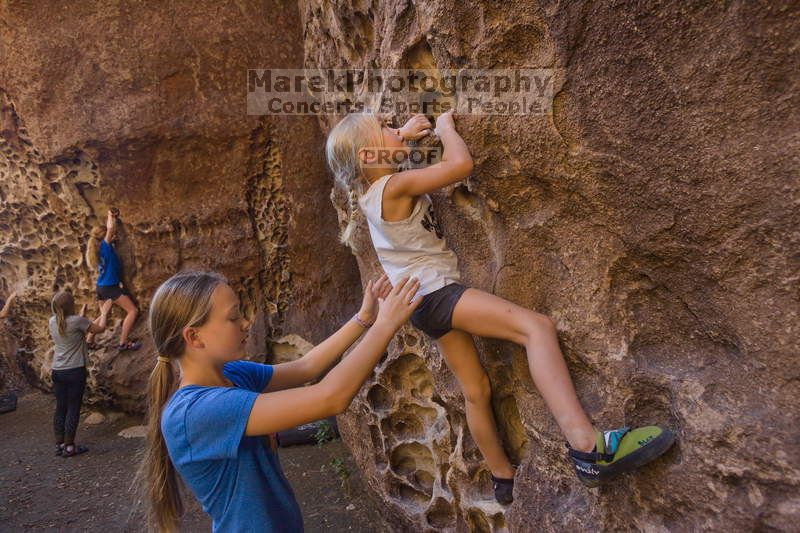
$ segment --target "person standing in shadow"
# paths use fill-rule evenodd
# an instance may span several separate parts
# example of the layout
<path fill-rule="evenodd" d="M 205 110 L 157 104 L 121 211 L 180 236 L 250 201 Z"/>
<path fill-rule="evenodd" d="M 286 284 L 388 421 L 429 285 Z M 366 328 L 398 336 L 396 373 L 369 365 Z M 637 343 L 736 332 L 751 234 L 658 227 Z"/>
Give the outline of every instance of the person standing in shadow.
<path fill-rule="evenodd" d="M 87 452 L 88 448 L 75 444 L 75 437 L 78 426 L 81 405 L 86 383 L 87 372 L 86 368 L 87 350 L 86 333 L 100 333 L 105 330 L 112 301 L 107 299 L 100 304 L 100 316 L 93 321 L 85 317 L 85 304 L 80 315 L 76 314 L 74 299 L 69 291 L 61 291 L 54 295 L 51 304 L 53 314 L 49 321 L 49 329 L 54 345 L 54 350 L 51 375 L 56 402 L 54 417 L 55 453 L 63 457 L 69 457 Z"/>

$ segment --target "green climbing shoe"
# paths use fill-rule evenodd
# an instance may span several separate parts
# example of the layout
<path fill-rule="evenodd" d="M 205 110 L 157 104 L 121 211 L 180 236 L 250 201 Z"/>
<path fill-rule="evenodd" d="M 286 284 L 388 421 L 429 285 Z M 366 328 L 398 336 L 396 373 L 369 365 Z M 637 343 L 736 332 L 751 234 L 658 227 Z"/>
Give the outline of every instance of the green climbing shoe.
<path fill-rule="evenodd" d="M 652 461 L 667 451 L 675 441 L 675 434 L 667 428 L 660 426 L 647 426 L 631 430 L 627 427 L 603 432 L 597 432 L 597 442 L 592 452 L 580 452 L 569 447 L 568 455 L 573 462 L 578 479 L 587 487 L 596 487 L 623 473 L 632 471 Z"/>

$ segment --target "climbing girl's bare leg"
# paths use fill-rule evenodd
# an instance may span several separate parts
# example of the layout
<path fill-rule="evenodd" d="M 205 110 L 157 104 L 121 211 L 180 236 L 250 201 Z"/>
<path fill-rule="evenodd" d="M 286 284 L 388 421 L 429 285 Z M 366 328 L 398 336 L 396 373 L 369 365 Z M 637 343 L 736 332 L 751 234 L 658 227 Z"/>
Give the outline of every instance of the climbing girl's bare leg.
<path fill-rule="evenodd" d="M 478 289 L 468 288 L 454 307 L 451 326 L 478 336 L 508 340 L 526 347 L 530 372 L 534 382 L 570 445 L 576 450 L 590 451 L 595 444 L 596 434 L 576 395 L 574 387 L 558 343 L 555 325 L 550 318 Z"/>
<path fill-rule="evenodd" d="M 471 335 L 463 331 L 454 329 L 436 340 L 440 352 L 459 382 L 464 397 L 467 422 L 471 434 L 494 476 L 500 478 L 513 478 L 514 472 L 502 446 L 497 430 L 491 406 L 491 389 L 488 377 L 481 365 L 476 347 Z"/>

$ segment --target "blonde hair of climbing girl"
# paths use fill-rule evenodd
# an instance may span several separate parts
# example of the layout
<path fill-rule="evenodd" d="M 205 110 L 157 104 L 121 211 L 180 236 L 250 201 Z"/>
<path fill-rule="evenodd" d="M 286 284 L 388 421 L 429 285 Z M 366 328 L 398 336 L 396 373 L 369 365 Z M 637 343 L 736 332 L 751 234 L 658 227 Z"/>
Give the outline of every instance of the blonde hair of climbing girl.
<path fill-rule="evenodd" d="M 514 469 L 501 444 L 492 411 L 490 382 L 480 362 L 473 335 L 510 341 L 526 348 L 531 376 L 567 440 L 576 475 L 586 486 L 594 486 L 653 459 L 668 449 L 675 437 L 667 428 L 652 426 L 631 431 L 627 428 L 603 432 L 595 430 L 580 404 L 559 346 L 555 324 L 549 317 L 484 291 L 461 284 L 455 254 L 447 248 L 428 194 L 465 179 L 473 170 L 473 161 L 468 148 L 456 130 L 453 112 L 445 112 L 436 119 L 436 133 L 442 144 L 441 161 L 427 167 L 401 171 L 375 157 L 376 147 L 393 150 L 403 149 L 405 141 L 418 139 L 430 133 L 431 125 L 424 115 L 413 116 L 402 128 L 391 128 L 381 119 L 370 113 L 348 114 L 330 132 L 326 145 L 327 158 L 336 182 L 349 196 L 348 223 L 342 235 L 342 241 L 351 244 L 358 221 L 357 211 L 361 209 L 366 216 L 372 241 L 381 243 L 376 253 L 390 280 L 400 275 L 420 277 L 423 302 L 411 318 L 411 323 L 431 338 L 457 378 L 465 399 L 468 427 L 492 474 L 496 499 L 504 505 L 512 501 Z"/>
<path fill-rule="evenodd" d="M 148 438 L 138 480 L 145 491 L 150 526 L 161 531 L 177 530 L 182 509 L 178 483 L 178 473 L 211 517 L 214 531 L 302 530 L 302 519 L 294 495 L 280 468 L 273 448 L 265 443 L 264 436 L 340 413 L 347 407 L 380 358 L 395 332 L 408 318 L 419 302 L 413 298 L 419 283 L 407 279 L 392 287 L 385 276 L 367 284 L 359 311 L 333 334 L 298 360 L 271 366 L 244 360 L 250 323 L 241 315 L 239 297 L 220 274 L 205 272 L 182 272 L 171 277 L 158 288 L 150 304 L 149 323 L 156 354 L 148 386 Z M 358 338 L 362 338 L 345 359 L 333 366 Z M 326 373 L 324 377 L 313 385 L 304 386 Z"/>
<path fill-rule="evenodd" d="M 384 142 L 381 130 L 384 122 L 379 116 L 368 113 L 361 115 L 353 114 L 349 115 L 330 133 L 326 144 L 327 158 L 336 183 L 343 190 L 348 191 L 348 208 L 349 214 L 347 223 L 340 236 L 341 242 L 353 246 L 353 234 L 358 224 L 357 219 L 358 209 L 357 198 L 363 194 L 365 184 L 362 178 L 365 161 L 359 154 L 365 147 L 384 147 Z"/>

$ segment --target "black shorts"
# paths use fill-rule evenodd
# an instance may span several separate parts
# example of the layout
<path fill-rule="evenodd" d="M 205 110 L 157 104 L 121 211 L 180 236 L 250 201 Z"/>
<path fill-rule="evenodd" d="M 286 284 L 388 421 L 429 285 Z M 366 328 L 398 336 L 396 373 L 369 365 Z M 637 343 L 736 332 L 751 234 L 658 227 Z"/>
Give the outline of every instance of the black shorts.
<path fill-rule="evenodd" d="M 129 294 L 118 285 L 115 286 L 96 286 L 96 294 L 98 301 L 104 301 L 110 299 L 115 300 L 124 294 Z"/>
<path fill-rule="evenodd" d="M 453 309 L 467 287 L 458 283 L 452 283 L 424 296 L 421 303 L 412 314 L 410 321 L 413 325 L 434 339 L 440 337 L 452 330 L 452 317 Z"/>

